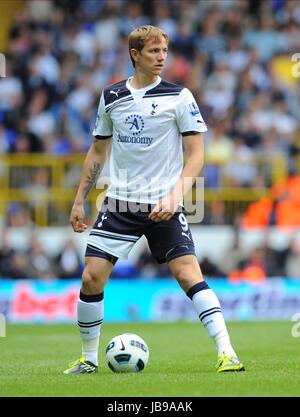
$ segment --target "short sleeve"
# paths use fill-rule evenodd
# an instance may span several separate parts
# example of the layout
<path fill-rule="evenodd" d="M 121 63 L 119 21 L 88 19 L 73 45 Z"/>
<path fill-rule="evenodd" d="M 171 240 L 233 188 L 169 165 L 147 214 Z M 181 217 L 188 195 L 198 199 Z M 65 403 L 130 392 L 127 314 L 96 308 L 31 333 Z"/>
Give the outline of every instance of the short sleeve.
<path fill-rule="evenodd" d="M 180 132 L 183 136 L 189 134 L 206 132 L 208 130 L 206 125 L 202 117 L 199 109 L 194 97 L 190 91 L 186 87 L 180 93 L 176 108 L 176 118 L 178 127 Z"/>
<path fill-rule="evenodd" d="M 97 138 L 98 139 L 105 139 L 112 136 L 113 130 L 112 122 L 110 117 L 108 113 L 106 113 L 105 109 L 104 94 L 102 93 L 99 104 L 96 120 L 95 125 L 93 131 L 93 136 Z"/>

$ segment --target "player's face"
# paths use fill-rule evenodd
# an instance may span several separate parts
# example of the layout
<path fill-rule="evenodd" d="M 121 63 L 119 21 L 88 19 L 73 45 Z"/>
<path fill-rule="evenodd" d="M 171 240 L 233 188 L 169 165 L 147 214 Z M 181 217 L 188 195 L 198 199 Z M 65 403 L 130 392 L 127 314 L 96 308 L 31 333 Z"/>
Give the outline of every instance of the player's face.
<path fill-rule="evenodd" d="M 152 40 L 148 41 L 140 52 L 136 55 L 137 57 L 136 66 L 140 67 L 140 70 L 146 73 L 153 75 L 159 75 L 164 67 L 166 61 L 168 50 L 168 45 L 163 37 L 160 41 L 156 41 Z"/>

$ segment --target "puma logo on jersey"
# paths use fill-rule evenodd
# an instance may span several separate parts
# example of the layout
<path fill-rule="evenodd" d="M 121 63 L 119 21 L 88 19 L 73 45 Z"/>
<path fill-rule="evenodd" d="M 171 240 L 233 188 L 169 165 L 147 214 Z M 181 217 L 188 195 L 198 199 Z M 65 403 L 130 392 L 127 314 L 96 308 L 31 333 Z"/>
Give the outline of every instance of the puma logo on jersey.
<path fill-rule="evenodd" d="M 116 90 L 118 91 L 110 90 L 110 94 L 115 94 L 118 99 L 118 94 L 120 90 L 121 89 Z"/>
<path fill-rule="evenodd" d="M 191 240 L 190 233 L 186 233 L 182 232 L 181 234 L 184 236 L 185 236 L 190 240 Z"/>

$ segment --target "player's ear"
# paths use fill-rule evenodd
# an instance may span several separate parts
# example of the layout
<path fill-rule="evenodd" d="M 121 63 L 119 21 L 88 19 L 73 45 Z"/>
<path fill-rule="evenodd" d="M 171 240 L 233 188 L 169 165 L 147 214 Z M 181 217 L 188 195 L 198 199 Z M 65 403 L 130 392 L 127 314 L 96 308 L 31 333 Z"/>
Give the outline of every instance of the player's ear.
<path fill-rule="evenodd" d="M 138 50 L 134 48 L 131 48 L 130 50 L 130 54 L 131 56 L 135 63 L 137 60 L 138 54 Z"/>

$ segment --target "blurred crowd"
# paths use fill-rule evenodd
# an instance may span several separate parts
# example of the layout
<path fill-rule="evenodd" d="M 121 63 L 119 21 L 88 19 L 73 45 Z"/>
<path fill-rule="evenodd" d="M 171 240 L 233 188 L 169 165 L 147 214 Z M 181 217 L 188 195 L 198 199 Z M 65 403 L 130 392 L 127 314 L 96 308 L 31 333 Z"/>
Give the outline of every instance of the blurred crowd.
<path fill-rule="evenodd" d="M 240 238 L 240 230 L 236 228 L 233 243 L 224 252 L 219 254 L 218 260 L 213 260 L 208 256 L 202 256 L 198 261 L 205 278 L 221 278 L 226 277 L 236 283 L 241 281 L 255 283 L 260 283 L 269 278 L 280 277 L 286 277 L 300 280 L 300 241 L 296 236 L 292 236 L 287 246 L 276 250 L 267 234 L 261 243 L 246 249 Z M 73 239 L 68 239 L 56 255 L 51 255 L 43 243 L 37 236 L 33 235 L 25 250 L 16 250 L 11 243 L 7 234 L 0 248 L 0 279 L 31 279 L 50 280 L 59 278 L 64 279 L 80 278 L 83 268 L 83 258 Z M 162 278 L 170 278 L 171 275 L 167 264 L 157 264 L 154 260 L 147 245 L 145 246 L 135 261 L 127 261 L 119 259 L 112 271 L 111 278 L 132 279 L 141 277 L 145 279 Z"/>
<path fill-rule="evenodd" d="M 186 86 L 193 92 L 209 128 L 206 138 L 207 163 L 204 173 L 207 187 L 216 187 L 225 182 L 228 186 L 260 187 L 270 183 L 270 164 L 275 157 L 285 156 L 290 171 L 294 172 L 300 144 L 299 118 L 300 110 L 300 84 L 292 57 L 300 48 L 300 4 L 298 0 L 225 0 L 221 1 L 191 0 L 28 0 L 23 11 L 17 13 L 10 31 L 7 52 L 6 78 L 0 79 L 0 153 L 44 152 L 57 155 L 86 151 L 91 143 L 91 135 L 100 95 L 104 86 L 132 75 L 132 65 L 128 55 L 127 36 L 132 29 L 143 24 L 154 24 L 167 31 L 171 40 L 168 62 L 162 77 Z"/>
<path fill-rule="evenodd" d="M 209 130 L 205 135 L 206 162 L 203 173 L 206 188 L 244 188 L 249 191 L 270 188 L 270 195 L 259 200 L 249 207 L 243 218 L 228 215 L 227 202 L 219 199 L 210 202 L 205 209 L 203 224 L 236 224 L 245 227 L 293 224 L 300 226 L 300 173 L 299 168 L 300 132 L 300 69 L 296 54 L 300 52 L 300 2 L 296 0 L 151 0 L 29 0 L 24 3 L 24 9 L 16 13 L 8 38 L 6 56 L 6 78 L 0 78 L 0 155 L 35 153 L 39 152 L 59 156 L 85 152 L 89 148 L 100 95 L 104 86 L 128 77 L 134 71 L 128 54 L 127 37 L 130 31 L 143 24 L 157 25 L 166 31 L 170 38 L 169 57 L 162 77 L 187 87 L 193 92 Z M 244 253 L 237 244 L 219 265 L 207 258 L 198 260 L 206 276 L 228 276 L 232 279 L 249 274 L 258 277 L 283 275 L 298 276 L 300 248 L 297 242 L 291 242 L 289 247 L 280 253 L 273 250 L 269 244 L 256 248 L 250 253 Z M 72 241 L 68 241 L 58 257 L 51 258 L 34 238 L 26 252 L 15 251 L 4 239 L 0 252 L 0 277 L 78 277 L 82 269 L 80 257 Z M 52 178 L 47 169 L 39 168 L 30 177 L 16 171 L 9 177 L 13 187 L 20 187 L 28 193 L 29 204 L 10 203 L 7 227 L 34 226 L 32 211 L 49 193 Z M 165 266 L 156 266 L 146 249 L 135 266 L 119 262 L 114 270 L 115 276 L 169 276 Z M 77 186 L 81 167 L 75 166 L 62 181 L 62 186 Z M 283 161 L 289 177 L 274 186 L 274 180 Z M 48 207 L 52 217 L 61 216 L 53 207 Z M 69 212 L 57 223 L 67 224 Z M 235 264 L 227 265 L 231 257 Z"/>

